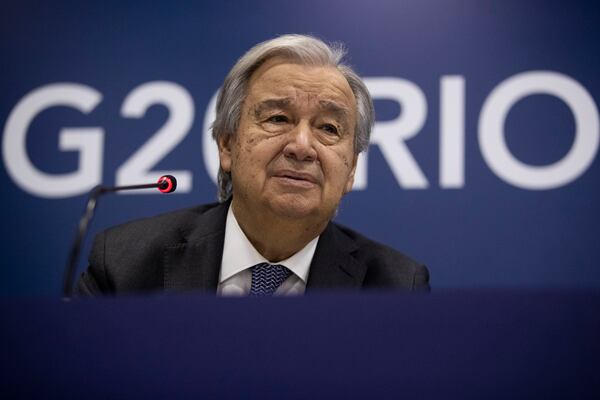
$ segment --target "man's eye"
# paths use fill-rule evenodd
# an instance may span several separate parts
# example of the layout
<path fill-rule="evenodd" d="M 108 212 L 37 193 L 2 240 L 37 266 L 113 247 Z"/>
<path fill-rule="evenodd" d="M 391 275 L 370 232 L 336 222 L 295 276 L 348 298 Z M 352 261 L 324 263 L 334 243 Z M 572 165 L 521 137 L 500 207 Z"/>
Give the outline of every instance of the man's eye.
<path fill-rule="evenodd" d="M 338 130 L 336 126 L 331 124 L 325 124 L 321 126 L 321 129 L 327 132 L 328 133 L 334 134 L 338 134 Z"/>
<path fill-rule="evenodd" d="M 276 115 L 269 117 L 267 120 L 267 122 L 276 123 L 284 123 L 288 122 L 288 118 L 284 115 Z"/>

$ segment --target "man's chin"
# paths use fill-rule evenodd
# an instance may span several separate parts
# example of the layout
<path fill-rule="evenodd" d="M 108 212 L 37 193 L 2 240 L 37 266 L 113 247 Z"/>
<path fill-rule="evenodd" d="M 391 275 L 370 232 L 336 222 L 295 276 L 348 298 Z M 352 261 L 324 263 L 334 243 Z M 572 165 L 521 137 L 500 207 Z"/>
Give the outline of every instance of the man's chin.
<path fill-rule="evenodd" d="M 294 198 L 294 196 L 282 196 L 284 197 L 271 201 L 271 210 L 277 215 L 283 218 L 301 220 L 313 217 L 317 217 L 322 214 L 324 210 L 319 205 L 305 199 Z"/>

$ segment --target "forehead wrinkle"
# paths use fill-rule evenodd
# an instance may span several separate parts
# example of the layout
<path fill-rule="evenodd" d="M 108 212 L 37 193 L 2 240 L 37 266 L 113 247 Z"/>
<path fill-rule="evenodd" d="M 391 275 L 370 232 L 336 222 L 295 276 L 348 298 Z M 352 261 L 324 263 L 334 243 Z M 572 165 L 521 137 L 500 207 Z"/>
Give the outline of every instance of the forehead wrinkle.
<path fill-rule="evenodd" d="M 252 107 L 255 114 L 259 114 L 266 110 L 275 109 L 285 109 L 290 107 L 297 102 L 297 99 L 290 97 L 285 97 L 283 98 L 273 98 L 260 101 Z M 326 99 L 317 100 L 317 105 L 320 110 L 333 114 L 336 116 L 344 118 L 350 116 L 350 110 L 344 105 L 332 100 Z M 306 97 L 312 97 L 310 94 Z"/>

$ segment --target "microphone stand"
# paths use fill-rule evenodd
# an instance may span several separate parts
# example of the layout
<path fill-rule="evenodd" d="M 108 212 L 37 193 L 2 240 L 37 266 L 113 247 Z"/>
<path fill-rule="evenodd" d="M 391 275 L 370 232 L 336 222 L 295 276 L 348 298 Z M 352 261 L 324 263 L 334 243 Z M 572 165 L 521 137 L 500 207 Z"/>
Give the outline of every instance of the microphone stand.
<path fill-rule="evenodd" d="M 80 219 L 74 241 L 73 241 L 65 270 L 63 284 L 63 300 L 71 300 L 73 289 L 73 282 L 81 249 L 89 226 L 94 216 L 97 205 L 100 197 L 105 194 L 125 190 L 131 190 L 157 188 L 163 193 L 170 193 L 176 190 L 177 182 L 174 176 L 168 175 L 161 176 L 157 183 L 122 186 L 116 186 L 112 187 L 99 185 L 95 187 L 90 191 L 87 203 L 83 214 Z"/>

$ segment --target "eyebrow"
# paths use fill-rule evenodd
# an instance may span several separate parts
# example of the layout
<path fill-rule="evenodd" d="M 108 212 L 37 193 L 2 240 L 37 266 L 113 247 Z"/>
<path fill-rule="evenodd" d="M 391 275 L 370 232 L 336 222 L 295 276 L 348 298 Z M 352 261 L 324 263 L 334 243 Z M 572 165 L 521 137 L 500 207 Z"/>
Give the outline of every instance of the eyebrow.
<path fill-rule="evenodd" d="M 254 108 L 254 114 L 257 116 L 261 115 L 264 111 L 274 109 L 284 109 L 289 108 L 293 101 L 291 97 L 285 97 L 286 98 L 269 99 L 259 102 Z M 342 120 L 347 120 L 350 114 L 348 108 L 333 101 L 327 100 L 319 100 L 319 108 L 334 115 Z"/>
<path fill-rule="evenodd" d="M 288 97 L 284 98 L 272 99 L 263 100 L 254 107 L 254 116 L 258 117 L 267 110 L 278 109 L 287 109 L 290 105 L 292 103 L 292 99 Z"/>
<path fill-rule="evenodd" d="M 328 100 L 319 100 L 319 108 L 334 115 L 338 119 L 345 124 L 349 118 L 350 113 L 348 108 L 335 102 Z"/>

